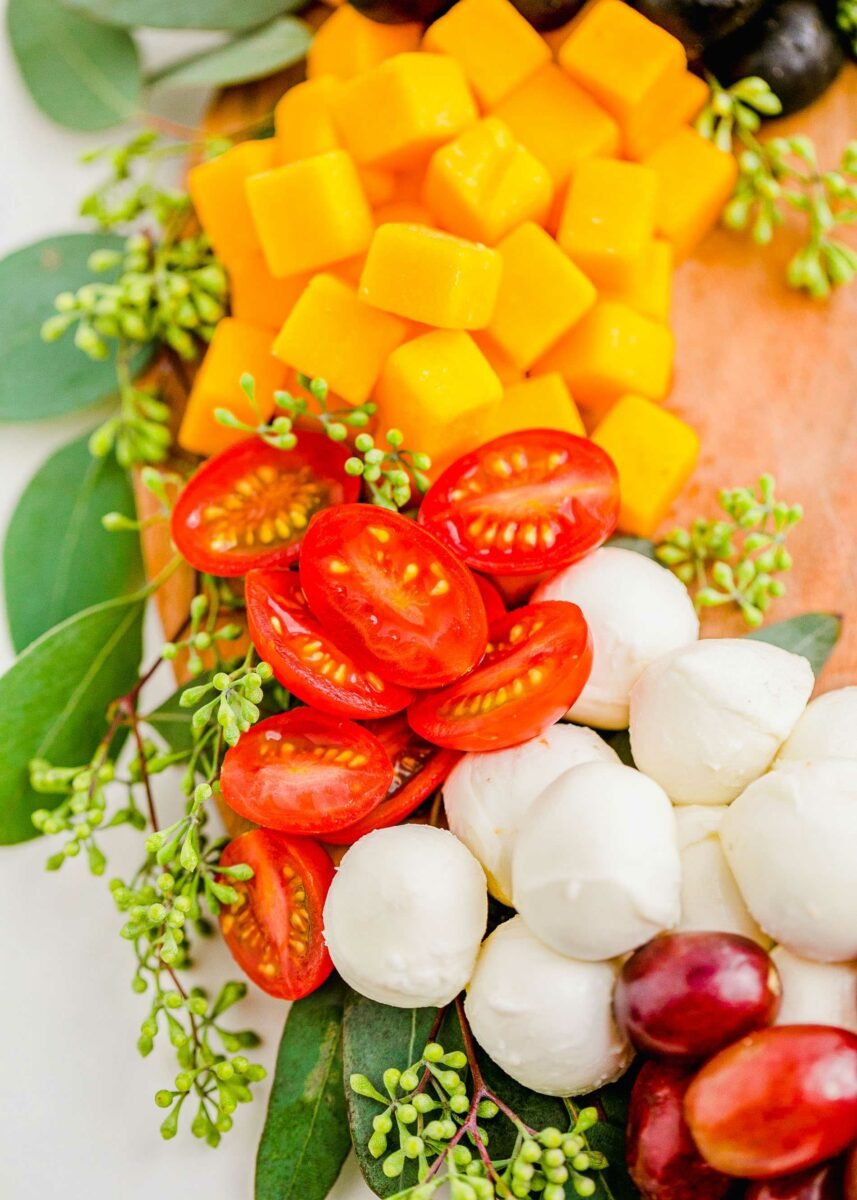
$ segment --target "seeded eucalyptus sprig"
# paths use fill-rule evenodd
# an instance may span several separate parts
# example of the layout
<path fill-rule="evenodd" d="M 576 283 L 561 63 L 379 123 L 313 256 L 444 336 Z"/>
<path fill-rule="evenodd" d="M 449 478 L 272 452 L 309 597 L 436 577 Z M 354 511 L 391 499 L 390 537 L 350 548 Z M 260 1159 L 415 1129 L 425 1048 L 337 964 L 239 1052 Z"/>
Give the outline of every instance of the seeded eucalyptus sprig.
<path fill-rule="evenodd" d="M 816 298 L 826 298 L 835 287 L 850 283 L 857 274 L 857 253 L 835 234 L 839 227 L 857 222 L 857 141 L 847 144 L 835 169 L 821 171 L 812 141 L 805 136 L 779 137 L 763 140 L 757 137 L 763 116 L 776 116 L 781 110 L 780 101 L 761 77 L 748 77 L 725 89 L 710 76 L 711 100 L 696 122 L 698 131 L 725 152 L 736 152 L 740 169 L 735 191 L 724 212 L 723 223 L 734 230 L 749 230 L 757 245 L 769 244 L 789 209 L 802 213 L 806 222 L 806 239 L 789 264 L 786 277 L 790 285 Z"/>
<path fill-rule="evenodd" d="M 852 57 L 857 59 L 857 0 L 838 0 L 836 11 L 836 20 L 838 26 L 850 43 Z"/>

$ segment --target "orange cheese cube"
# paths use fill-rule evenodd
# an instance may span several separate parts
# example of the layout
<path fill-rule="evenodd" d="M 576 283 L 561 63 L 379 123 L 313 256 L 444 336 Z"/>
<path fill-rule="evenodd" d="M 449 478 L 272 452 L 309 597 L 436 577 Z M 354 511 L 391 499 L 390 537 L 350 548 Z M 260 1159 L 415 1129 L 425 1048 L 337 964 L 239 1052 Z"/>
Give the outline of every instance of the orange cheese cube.
<path fill-rule="evenodd" d="M 480 104 L 488 109 L 522 83 L 551 57 L 549 49 L 540 36 L 509 0 L 460 0 L 447 13 L 432 24 L 426 32 L 423 43 L 424 49 L 452 57 L 459 62 Z"/>
<path fill-rule="evenodd" d="M 505 122 L 519 140 L 551 172 L 556 188 L 562 188 L 580 163 L 591 157 L 616 155 L 619 147 L 619 133 L 617 124 L 583 89 L 574 84 L 562 70 L 550 62 L 492 109 L 493 114 Z"/>
<path fill-rule="evenodd" d="M 383 429 L 393 427 L 401 429 L 409 442 L 433 457 L 457 455 L 472 445 L 472 426 L 468 434 L 462 431 L 460 444 L 454 444 L 449 429 L 455 420 L 501 399 L 503 391 L 501 383 L 469 335 L 461 331 L 434 330 L 401 345 L 390 355 L 380 377 L 375 394 L 378 410 L 378 428 Z"/>
<path fill-rule="evenodd" d="M 240 259 L 260 253 L 261 248 L 246 196 L 245 183 L 250 176 L 270 170 L 275 161 L 275 143 L 273 139 L 242 142 L 219 156 L 195 166 L 188 172 L 187 183 L 196 213 L 216 252 L 223 262 L 230 265 Z"/>
<path fill-rule="evenodd" d="M 435 225 L 433 214 L 422 205 L 415 201 L 403 200 L 395 200 L 387 204 L 381 205 L 375 208 L 374 213 L 376 226 L 391 223 L 419 225 L 434 229 Z"/>
<path fill-rule="evenodd" d="M 341 148 L 341 144 L 331 111 L 331 98 L 339 86 L 338 80 L 330 76 L 303 82 L 287 90 L 275 107 L 274 114 L 278 164 L 286 164 Z"/>
<path fill-rule="evenodd" d="M 333 391 L 349 403 L 362 404 L 368 399 L 387 357 L 410 333 L 409 323 L 397 317 L 370 307 L 359 299 L 356 290 L 332 275 L 320 274 L 313 278 L 287 319 L 273 345 L 273 354 L 290 367 L 307 376 L 324 379 Z"/>
<path fill-rule="evenodd" d="M 620 0 L 602 0 L 582 16 L 559 51 L 558 59 L 562 68 L 624 126 L 655 92 L 663 81 L 684 71 L 687 65 L 684 48 L 679 40 Z"/>
<path fill-rule="evenodd" d="M 689 254 L 717 221 L 734 188 L 738 170 L 737 162 L 733 155 L 721 150 L 692 129 L 684 128 L 664 142 L 645 162 L 656 173 L 659 183 L 656 217 L 656 231 L 670 241 L 679 260 Z"/>
<path fill-rule="evenodd" d="M 672 504 L 692 473 L 699 455 L 699 439 L 694 430 L 681 419 L 645 398 L 637 395 L 626 395 L 619 400 L 592 433 L 592 440 L 606 451 L 614 461 L 619 473 L 621 501 L 619 528 L 627 533 L 650 538 L 666 517 Z"/>
<path fill-rule="evenodd" d="M 327 75 L 346 80 L 370 70 L 390 57 L 418 49 L 423 28 L 417 23 L 395 24 L 382 24 L 365 17 L 349 4 L 344 4 L 322 24 L 315 34 L 307 56 L 307 74 L 311 81 Z"/>
<path fill-rule="evenodd" d="M 664 323 L 669 321 L 672 288 L 673 252 L 669 243 L 660 239 L 654 239 L 642 256 L 627 286 L 619 289 L 605 289 L 602 293 L 603 297 L 621 301 L 643 315 Z"/>
<path fill-rule="evenodd" d="M 206 456 L 217 453 L 248 436 L 246 432 L 218 424 L 215 413 L 218 408 L 228 409 L 241 421 L 254 426 L 269 419 L 275 408 L 274 392 L 284 387 L 287 369 L 271 355 L 271 330 L 262 329 L 233 318 L 227 318 L 220 321 L 195 377 L 178 436 L 178 444 L 189 452 Z M 256 409 L 241 388 L 240 381 L 246 372 L 255 379 Z"/>
<path fill-rule="evenodd" d="M 422 226 L 386 223 L 378 228 L 370 246 L 360 286 L 361 298 L 376 307 L 425 324 L 446 329 L 481 329 L 488 325 L 495 307 L 502 271 L 502 259 L 496 250 Z"/>
<path fill-rule="evenodd" d="M 358 172 L 363 189 L 367 199 L 372 207 L 390 203 L 396 198 L 396 177 L 392 172 L 373 167 L 360 167 Z"/>
<path fill-rule="evenodd" d="M 626 287 L 654 235 L 658 182 L 656 174 L 640 164 L 595 159 L 580 165 L 571 184 L 559 228 L 558 241 L 562 247 L 597 286 Z"/>
<path fill-rule="evenodd" d="M 668 329 L 618 302 L 603 300 L 598 302 L 580 322 L 535 365 L 536 374 L 558 371 L 562 374 L 576 400 L 582 407 L 599 412 L 605 409 L 623 394 L 634 391 L 654 400 L 663 400 L 670 386 L 675 340 Z"/>
<path fill-rule="evenodd" d="M 478 115 L 474 100 L 460 66 L 454 59 L 429 54 L 401 54 L 342 86 L 334 101 L 334 112 L 344 143 L 359 164 L 392 168 L 398 170 L 416 166 L 435 149 L 475 122 Z"/>
<path fill-rule="evenodd" d="M 367 254 L 363 253 L 327 267 L 326 273 L 334 276 L 347 284 L 354 289 L 358 289 Z"/>
<path fill-rule="evenodd" d="M 682 126 L 693 122 L 707 101 L 710 91 L 706 82 L 687 70 L 667 79 L 635 114 L 632 120 L 626 124 L 623 130 L 623 144 L 625 155 L 635 161 L 643 161 L 662 143 Z"/>
<path fill-rule="evenodd" d="M 488 420 L 480 430 L 485 432 L 485 440 L 513 432 L 536 428 L 556 429 L 580 436 L 585 436 L 585 429 L 579 412 L 561 375 L 556 372 L 526 379 L 508 388 L 500 404 L 491 408 Z"/>
<path fill-rule="evenodd" d="M 503 122 L 495 117 L 484 119 L 435 152 L 430 162 L 425 180 L 423 199 L 442 227 L 457 235 L 493 245 L 518 224 L 525 220 L 544 221 L 551 206 L 553 187 L 549 172 L 517 139 Z"/>
<path fill-rule="evenodd" d="M 271 275 L 263 256 L 259 254 L 232 264 L 229 270 L 232 315 L 242 322 L 276 331 L 281 328 L 310 279 L 308 274 L 299 275 L 278 279 Z"/>
<path fill-rule="evenodd" d="M 301 160 L 252 177 L 246 185 L 250 208 L 269 269 L 276 278 L 291 275 L 327 266 L 365 251 L 371 240 L 374 226 L 370 207 L 361 186 L 356 167 L 347 153 L 339 150 Z"/>
<path fill-rule="evenodd" d="M 523 379 L 523 372 L 508 356 L 504 350 L 496 343 L 487 330 L 470 332 L 474 341 L 505 388 Z"/>
<path fill-rule="evenodd" d="M 525 371 L 572 327 L 596 301 L 596 289 L 587 277 L 565 254 L 551 237 L 535 223 L 528 223 L 521 226 L 502 241 L 497 248 L 503 260 L 503 273 L 496 307 L 489 328 L 490 335 L 518 367 Z"/>

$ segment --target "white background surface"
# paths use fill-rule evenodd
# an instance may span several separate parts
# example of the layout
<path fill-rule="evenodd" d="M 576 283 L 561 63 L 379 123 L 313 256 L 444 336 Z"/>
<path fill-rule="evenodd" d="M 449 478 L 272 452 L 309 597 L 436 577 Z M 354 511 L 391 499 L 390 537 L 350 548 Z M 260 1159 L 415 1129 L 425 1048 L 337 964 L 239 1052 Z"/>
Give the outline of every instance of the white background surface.
<path fill-rule="evenodd" d="M 107 877 L 93 880 L 81 859 L 69 862 L 59 873 L 45 874 L 46 843 L 37 841 L 0 851 L 0 1193 L 4 1200 L 147 1200 L 199 1195 L 207 1200 L 252 1200 L 253 1165 L 271 1078 L 259 1087 L 257 1101 L 237 1112 L 235 1128 L 214 1152 L 183 1131 L 171 1144 L 162 1141 L 157 1128 L 164 1114 L 152 1103 L 155 1090 L 170 1083 L 175 1070 L 169 1047 L 160 1047 L 144 1061 L 134 1049 L 139 1026 L 146 1013 L 146 998 L 131 993 L 132 954 L 117 934 L 121 923 L 108 892 L 107 879 L 134 870 L 140 854 L 139 836 L 123 830 L 113 833 Z M 80 151 L 117 140 L 121 134 L 76 135 L 52 126 L 33 106 L 21 84 L 8 48 L 4 24 L 0 42 L 0 150 L 4 167 L 0 198 L 0 254 L 43 236 L 76 228 L 77 201 L 91 188 L 91 175 L 77 162 Z M 0 425 L 0 530 L 4 530 L 17 496 L 39 463 L 61 444 L 97 423 L 92 414 L 43 424 Z M 254 1056 L 272 1070 L 286 1007 L 254 991 L 235 1012 L 235 1023 L 262 1031 L 266 1043 Z M 145 37 L 146 56 L 158 62 L 199 47 L 202 35 L 153 34 Z M 201 972 L 212 986 L 238 972 L 217 939 L 200 954 Z M 335 1192 L 340 1200 L 368 1195 L 351 1160 Z M 193 120 L 202 98 L 187 94 L 162 101 L 178 119 Z M 0 631 L 0 672 L 7 668 L 13 656 L 4 625 Z M 167 807 L 175 799 L 171 785 L 162 801 Z M 157 629 L 151 628 L 150 645 L 157 645 Z"/>

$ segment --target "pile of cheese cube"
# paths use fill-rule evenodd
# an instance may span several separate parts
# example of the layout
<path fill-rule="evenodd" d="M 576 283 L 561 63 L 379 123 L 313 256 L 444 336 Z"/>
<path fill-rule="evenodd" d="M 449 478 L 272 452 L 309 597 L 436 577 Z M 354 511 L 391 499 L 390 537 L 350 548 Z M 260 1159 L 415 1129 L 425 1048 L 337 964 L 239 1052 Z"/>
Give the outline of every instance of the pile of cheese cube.
<path fill-rule="evenodd" d="M 256 423 L 238 379 L 253 374 L 264 419 L 274 410 L 274 391 L 293 382 L 295 372 L 323 379 L 346 404 L 377 403 L 379 428 L 401 428 L 408 444 L 441 465 L 493 436 L 530 427 L 552 427 L 583 434 L 585 423 L 618 464 L 623 494 L 622 529 L 643 535 L 654 531 L 694 466 L 698 448 L 694 431 L 661 406 L 672 380 L 673 339 L 668 322 L 672 268 L 715 222 L 735 183 L 736 163 L 689 127 L 707 96 L 707 86 L 688 70 L 682 45 L 620 0 L 596 0 L 566 27 L 543 38 L 507 0 L 461 0 L 430 27 L 374 24 L 349 6 L 339 7 L 319 30 L 309 55 L 307 80 L 288 91 L 277 105 L 275 138 L 245 142 L 190 171 L 189 186 L 197 213 L 231 276 L 233 316 L 220 324 L 197 377 L 178 440 L 188 451 L 210 455 L 241 435 L 215 422 L 217 407 Z"/>

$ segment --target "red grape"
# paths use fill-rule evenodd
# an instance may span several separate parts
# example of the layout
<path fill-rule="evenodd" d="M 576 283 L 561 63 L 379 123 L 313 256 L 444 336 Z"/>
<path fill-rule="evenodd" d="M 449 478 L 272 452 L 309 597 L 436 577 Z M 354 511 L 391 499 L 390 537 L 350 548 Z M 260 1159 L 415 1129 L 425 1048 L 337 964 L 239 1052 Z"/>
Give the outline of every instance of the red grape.
<path fill-rule="evenodd" d="M 643 1065 L 632 1089 L 627 1130 L 627 1162 L 630 1175 L 646 1200 L 720 1200 L 726 1193 L 732 1181 L 706 1164 L 695 1147 L 683 1115 L 683 1105 L 685 1094 L 693 1078 L 693 1072 L 681 1066 L 650 1061 Z"/>
<path fill-rule="evenodd" d="M 756 1182 L 750 1185 L 745 1194 L 744 1200 L 841 1200 L 842 1194 L 840 1186 L 841 1174 L 841 1162 L 831 1162 L 822 1165 L 800 1173 L 773 1180 Z"/>
<path fill-rule="evenodd" d="M 829 1026 L 795 1025 L 759 1030 L 719 1053 L 702 1068 L 686 1094 L 685 1113 L 694 1139 L 706 1162 L 724 1173 L 756 1180 L 802 1171 L 844 1151 L 857 1137 L 857 1035 Z"/>
<path fill-rule="evenodd" d="M 617 1022 L 639 1050 L 660 1057 L 685 1060 L 706 1058 L 750 1032 L 773 1023 L 779 1009 L 781 994 L 779 976 L 768 954 L 752 940 L 732 933 L 688 932 L 660 935 L 635 952 L 624 966 L 617 982 L 614 1003 Z"/>

